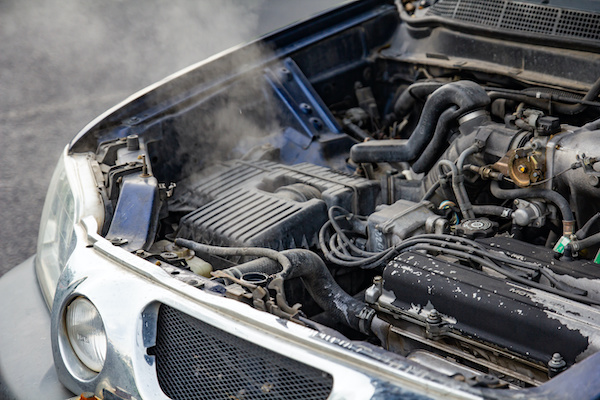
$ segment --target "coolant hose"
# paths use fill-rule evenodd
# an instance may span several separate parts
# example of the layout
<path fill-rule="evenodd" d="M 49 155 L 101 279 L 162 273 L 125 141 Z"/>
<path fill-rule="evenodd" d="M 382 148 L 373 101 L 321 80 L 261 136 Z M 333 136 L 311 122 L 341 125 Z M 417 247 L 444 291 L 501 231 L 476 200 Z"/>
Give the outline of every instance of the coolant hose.
<path fill-rule="evenodd" d="M 597 233 L 590 236 L 580 240 L 574 241 L 571 244 L 571 246 L 574 251 L 578 251 L 584 249 L 597 245 L 600 243 L 600 233 Z"/>
<path fill-rule="evenodd" d="M 350 155 L 352 160 L 358 163 L 367 162 L 403 162 L 415 160 L 434 136 L 435 130 L 441 115 L 444 111 L 453 106 L 458 106 L 457 116 L 463 115 L 467 112 L 487 106 L 490 100 L 484 89 L 476 83 L 471 81 L 457 81 L 442 86 L 433 92 L 426 102 L 417 126 L 407 141 L 397 140 L 374 140 L 354 145 L 351 149 Z"/>
<path fill-rule="evenodd" d="M 291 249 L 280 253 L 290 261 L 291 265 L 287 279 L 300 278 L 311 296 L 320 307 L 331 314 L 335 320 L 363 333 L 370 334 L 369 326 L 370 320 L 374 314 L 371 308 L 366 303 L 352 297 L 341 288 L 334 279 L 321 258 L 314 252 L 302 249 Z M 238 278 L 249 272 L 260 272 L 271 275 L 276 273 L 279 268 L 278 264 L 273 259 L 262 258 L 224 270 L 224 272 L 229 273 Z"/>
<path fill-rule="evenodd" d="M 223 256 L 236 256 L 267 257 L 279 263 L 282 268 L 281 272 L 284 276 L 282 277 L 285 279 L 291 267 L 291 262 L 278 251 L 266 248 L 252 247 L 224 247 L 208 245 L 185 239 L 179 238 L 174 241 L 176 245 L 194 250 L 196 252 L 201 252 L 214 255 Z"/>
<path fill-rule="evenodd" d="M 239 256 L 255 255 L 261 258 L 227 269 L 223 271 L 237 278 L 242 278 L 244 274 L 252 272 L 260 272 L 270 275 L 280 274 L 285 271 L 284 279 L 300 278 L 311 296 L 320 307 L 331 314 L 335 320 L 345 324 L 354 329 L 366 334 L 370 334 L 370 322 L 375 312 L 363 302 L 352 297 L 341 288 L 334 279 L 321 258 L 314 252 L 302 249 L 296 249 L 279 252 L 271 249 L 244 247 L 232 248 L 207 245 L 184 239 L 176 239 L 175 244 L 201 252 L 218 255 Z M 287 266 L 282 270 L 283 264 Z"/>
<path fill-rule="evenodd" d="M 330 313 L 336 320 L 345 324 L 354 329 L 366 334 L 370 334 L 370 320 L 373 316 L 374 312 L 365 302 L 358 300 L 351 296 L 342 289 L 333 278 L 322 259 L 315 253 L 311 251 L 302 249 L 295 249 L 281 252 L 288 258 L 292 264 L 291 272 L 289 278 L 300 277 L 309 293 L 319 306 Z"/>
<path fill-rule="evenodd" d="M 563 235 L 568 236 L 574 232 L 574 228 L 575 222 L 573 213 L 567 200 L 563 196 L 556 192 L 547 189 L 531 188 L 509 189 L 501 189 L 497 181 L 492 181 L 490 184 L 490 188 L 492 195 L 499 199 L 533 198 L 542 198 L 555 204 L 560 210 L 563 220 Z"/>
<path fill-rule="evenodd" d="M 429 171 L 434 165 L 439 158 L 441 152 L 447 144 L 446 137 L 447 139 L 450 124 L 456 117 L 456 113 L 458 110 L 458 106 L 452 106 L 441 114 L 439 119 L 433 136 L 430 142 L 422 153 L 412 165 L 411 168 L 415 173 L 419 173 Z"/>
<path fill-rule="evenodd" d="M 445 84 L 446 83 L 427 81 L 420 82 L 416 82 L 412 84 L 403 91 L 395 102 L 393 108 L 393 112 L 397 119 L 403 118 L 407 115 L 414 109 L 416 100 L 419 99 L 425 99 L 433 92 Z"/>

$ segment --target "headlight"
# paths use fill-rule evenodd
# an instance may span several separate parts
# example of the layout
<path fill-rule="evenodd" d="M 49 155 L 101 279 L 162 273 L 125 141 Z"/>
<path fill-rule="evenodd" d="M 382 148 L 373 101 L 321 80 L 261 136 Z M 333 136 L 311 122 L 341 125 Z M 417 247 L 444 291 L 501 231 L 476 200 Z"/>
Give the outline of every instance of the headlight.
<path fill-rule="evenodd" d="M 50 305 L 54 295 L 56 282 L 69 257 L 75 248 L 77 238 L 74 231 L 75 222 L 78 218 L 73 192 L 69 183 L 65 166 L 65 157 L 63 156 L 59 161 L 50 183 L 42 213 L 38 242 L 36 265 L 36 269 L 44 296 Z"/>
<path fill-rule="evenodd" d="M 107 347 L 107 341 L 103 323 L 101 318 L 95 306 L 88 300 L 82 297 L 76 297 L 66 309 L 65 316 L 65 325 L 68 338 L 70 344 L 78 358 L 86 367 L 95 372 L 100 372 L 104 364 Z"/>
<path fill-rule="evenodd" d="M 48 304 L 52 304 L 56 287 L 60 274 L 77 245 L 76 225 L 82 217 L 89 215 L 94 217 L 99 227 L 103 225 L 104 211 L 102 200 L 98 192 L 96 182 L 90 165 L 90 161 L 85 154 L 69 156 L 65 152 L 60 158 L 50 183 L 46 197 L 41 219 L 36 258 L 36 272 L 42 292 Z"/>

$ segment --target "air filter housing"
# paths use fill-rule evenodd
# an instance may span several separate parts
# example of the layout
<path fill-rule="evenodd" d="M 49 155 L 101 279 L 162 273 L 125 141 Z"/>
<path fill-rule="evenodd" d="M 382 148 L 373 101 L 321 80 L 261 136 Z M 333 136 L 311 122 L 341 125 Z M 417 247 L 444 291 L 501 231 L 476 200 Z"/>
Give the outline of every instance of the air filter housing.
<path fill-rule="evenodd" d="M 327 168 L 308 164 L 290 166 L 269 162 L 238 162 L 231 164 L 217 173 L 187 185 L 193 188 L 180 196 L 203 204 L 180 220 L 177 236 L 200 242 L 224 246 L 240 246 L 265 247 L 280 250 L 295 248 L 309 248 L 317 244 L 319 230 L 328 219 L 327 208 L 336 205 L 358 214 L 368 214 L 373 211 L 380 191 L 379 183 L 337 172 Z"/>

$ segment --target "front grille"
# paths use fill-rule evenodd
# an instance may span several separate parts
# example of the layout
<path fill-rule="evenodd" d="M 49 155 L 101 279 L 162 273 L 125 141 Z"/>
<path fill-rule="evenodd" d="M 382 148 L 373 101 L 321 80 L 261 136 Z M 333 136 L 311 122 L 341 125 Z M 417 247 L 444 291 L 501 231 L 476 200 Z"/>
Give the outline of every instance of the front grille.
<path fill-rule="evenodd" d="M 447 18 L 479 25 L 493 27 L 516 32 L 526 32 L 537 33 L 546 35 L 596 40 L 600 39 L 600 14 L 575 10 L 564 10 L 554 6 L 532 4 L 510 0 L 441 0 L 427 10 L 427 15 Z"/>
<path fill-rule="evenodd" d="M 223 331 L 166 305 L 161 305 L 159 313 L 156 345 L 151 353 L 156 356 L 157 375 L 160 387 L 167 396 L 174 400 L 193 399 L 237 399 L 241 400 L 262 399 L 326 399 L 332 390 L 333 380 L 331 375 L 286 357 Z"/>

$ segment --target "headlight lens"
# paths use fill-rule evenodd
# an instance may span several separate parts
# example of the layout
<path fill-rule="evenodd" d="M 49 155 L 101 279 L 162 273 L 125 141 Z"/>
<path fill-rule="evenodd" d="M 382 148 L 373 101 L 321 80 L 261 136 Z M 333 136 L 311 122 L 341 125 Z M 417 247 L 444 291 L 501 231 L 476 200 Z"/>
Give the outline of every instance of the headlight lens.
<path fill-rule="evenodd" d="M 49 304 L 52 302 L 56 283 L 62 270 L 71 254 L 75 248 L 77 240 L 74 229 L 77 218 L 75 198 L 68 179 L 65 164 L 64 155 L 59 161 L 50 183 L 43 210 L 38 241 L 36 264 L 36 269 L 44 296 Z"/>
<path fill-rule="evenodd" d="M 93 217 L 96 223 L 96 228 L 102 226 L 104 219 L 104 207 L 97 185 L 92 166 L 93 159 L 87 153 L 68 155 L 66 151 L 59 160 L 48 189 L 41 220 L 36 259 L 36 271 L 42 292 L 48 305 L 51 306 L 59 277 L 77 246 L 78 236 L 76 232 L 80 219 L 84 217 Z"/>
<path fill-rule="evenodd" d="M 85 366 L 91 370 L 96 372 L 100 372 L 104 364 L 107 350 L 107 342 L 106 335 L 103 323 L 99 313 L 94 305 L 88 300 L 82 297 L 76 297 L 66 309 L 65 318 L 65 322 L 68 339 L 76 355 Z"/>

